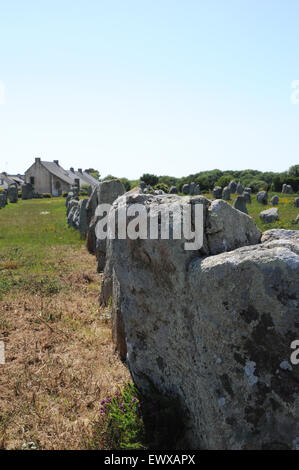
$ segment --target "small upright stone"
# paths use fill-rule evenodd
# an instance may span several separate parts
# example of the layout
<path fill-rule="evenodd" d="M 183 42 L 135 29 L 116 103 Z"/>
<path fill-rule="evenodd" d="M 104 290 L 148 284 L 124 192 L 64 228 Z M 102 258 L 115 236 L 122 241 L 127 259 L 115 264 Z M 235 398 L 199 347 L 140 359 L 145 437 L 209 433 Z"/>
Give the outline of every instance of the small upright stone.
<path fill-rule="evenodd" d="M 221 199 L 222 197 L 222 188 L 220 186 L 216 186 L 213 190 L 213 195 L 214 199 Z"/>
<path fill-rule="evenodd" d="M 175 186 L 171 186 L 170 191 L 169 189 L 169 194 L 177 194 L 178 192 L 177 187 Z"/>
<path fill-rule="evenodd" d="M 34 198 L 33 197 L 33 188 L 31 184 L 29 183 L 24 183 L 21 188 L 22 194 L 22 200 L 26 200 Z"/>
<path fill-rule="evenodd" d="M 274 195 L 271 199 L 270 201 L 271 205 L 278 205 L 279 201 L 279 197 L 276 195 Z"/>
<path fill-rule="evenodd" d="M 231 199 L 230 196 L 231 192 L 230 191 L 229 186 L 227 186 L 223 188 L 222 195 L 222 199 L 228 201 Z"/>
<path fill-rule="evenodd" d="M 251 187 L 245 187 L 244 190 L 244 192 L 248 192 L 248 193 L 252 194 L 252 191 Z"/>
<path fill-rule="evenodd" d="M 246 200 L 244 196 L 240 196 L 239 194 L 233 204 L 233 206 L 234 208 L 246 214 L 248 214 L 247 208 L 246 205 Z"/>
<path fill-rule="evenodd" d="M 242 195 L 243 191 L 243 188 L 241 182 L 238 182 L 237 186 L 236 191 L 239 195 Z"/>
<path fill-rule="evenodd" d="M 244 190 L 243 195 L 245 199 L 246 203 L 252 204 L 251 203 L 251 194 L 248 192 Z"/>
<path fill-rule="evenodd" d="M 299 208 L 299 197 L 297 197 L 296 199 L 295 197 L 294 203 L 294 207 Z"/>
<path fill-rule="evenodd" d="M 196 184 L 193 182 L 191 182 L 189 186 L 189 193 L 190 195 L 194 195 L 194 191 Z"/>
<path fill-rule="evenodd" d="M 229 188 L 232 195 L 233 194 L 236 192 L 237 187 L 237 183 L 235 181 L 231 181 L 229 184 Z"/>
<path fill-rule="evenodd" d="M 261 203 L 262 204 L 267 205 L 268 201 L 268 193 L 265 191 L 261 191 L 257 193 L 257 201 Z"/>
<path fill-rule="evenodd" d="M 194 195 L 200 195 L 200 185 L 198 184 L 197 183 L 194 189 Z"/>
<path fill-rule="evenodd" d="M 283 184 L 282 189 L 282 193 L 288 194 L 292 194 L 294 193 L 293 189 L 291 185 Z"/>
<path fill-rule="evenodd" d="M 11 184 L 8 189 L 8 196 L 10 203 L 17 203 L 18 201 L 18 188 L 16 184 Z"/>
<path fill-rule="evenodd" d="M 278 214 L 278 209 L 276 208 L 271 208 L 261 212 L 260 215 L 261 220 L 265 223 L 270 223 L 275 221 L 279 219 Z"/>
<path fill-rule="evenodd" d="M 184 184 L 182 187 L 182 193 L 186 195 L 189 194 L 190 190 L 189 184 Z"/>

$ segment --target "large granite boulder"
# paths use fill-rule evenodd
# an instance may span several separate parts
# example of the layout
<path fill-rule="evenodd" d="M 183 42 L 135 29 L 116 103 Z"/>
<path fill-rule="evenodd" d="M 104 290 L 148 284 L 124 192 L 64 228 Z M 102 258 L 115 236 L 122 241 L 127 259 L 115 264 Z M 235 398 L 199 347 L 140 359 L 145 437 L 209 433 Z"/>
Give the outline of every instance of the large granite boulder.
<path fill-rule="evenodd" d="M 88 226 L 87 237 L 87 247 L 89 252 L 96 255 L 98 263 L 98 270 L 99 272 L 103 270 L 105 265 L 106 240 L 98 240 L 96 236 L 96 228 L 99 221 L 100 217 L 96 215 L 96 208 L 101 204 L 108 204 L 112 205 L 117 198 L 125 193 L 125 188 L 121 181 L 117 179 L 102 181 L 97 187 L 95 187 L 86 205 L 87 222 Z M 142 192 L 143 188 L 134 188 L 138 192 Z M 140 182 L 141 186 L 145 187 L 141 184 L 144 182 Z"/>
<path fill-rule="evenodd" d="M 271 223 L 279 219 L 278 213 L 278 209 L 276 208 L 270 208 L 270 209 L 260 212 L 260 216 L 261 220 L 265 223 Z"/>
<path fill-rule="evenodd" d="M 113 288 L 112 302 L 114 338 L 127 354 L 127 361 L 134 382 L 144 394 L 150 396 L 155 391 L 178 398 L 185 415 L 184 436 L 190 449 L 295 449 L 298 444 L 299 368 L 291 363 L 291 343 L 298 339 L 299 331 L 298 295 L 299 291 L 299 232 L 290 235 L 277 231 L 263 238 L 263 243 L 243 247 L 213 256 L 200 257 L 198 253 L 184 251 L 183 244 L 175 240 L 108 240 L 108 262 L 104 272 L 111 277 Z M 233 217 L 251 219 L 231 207 L 231 233 L 238 230 L 238 223 Z M 218 218 L 210 203 L 206 208 L 205 218 L 209 219 L 209 210 Z M 215 201 L 221 212 L 225 206 L 220 206 L 221 201 Z M 222 229 L 222 236 L 226 236 L 226 229 Z M 220 215 L 223 227 L 224 215 Z M 146 200 L 150 205 L 156 202 Z"/>

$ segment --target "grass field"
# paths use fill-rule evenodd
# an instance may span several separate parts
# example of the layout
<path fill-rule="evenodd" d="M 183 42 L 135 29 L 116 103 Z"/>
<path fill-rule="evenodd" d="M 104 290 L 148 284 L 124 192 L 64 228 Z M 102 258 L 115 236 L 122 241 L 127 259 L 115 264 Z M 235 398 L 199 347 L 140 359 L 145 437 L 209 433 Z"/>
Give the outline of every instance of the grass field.
<path fill-rule="evenodd" d="M 252 203 L 247 205 L 248 214 L 252 217 L 259 229 L 264 232 L 264 231 L 276 228 L 279 229 L 299 230 L 299 224 L 295 224 L 296 217 L 299 213 L 299 209 L 294 207 L 294 201 L 296 197 L 299 197 L 299 194 L 288 195 L 286 194 L 273 193 L 269 192 L 268 195 L 268 199 L 269 205 L 263 205 L 256 201 L 256 194 L 252 194 L 251 199 Z M 259 215 L 261 211 L 274 207 L 278 208 L 279 220 L 275 222 L 266 224 L 262 222 Z M 270 203 L 271 197 L 276 194 L 279 196 L 279 204 L 276 206 L 272 206 Z M 213 199 L 212 192 L 208 193 L 203 193 L 203 195 L 209 199 Z M 230 204 L 234 204 L 233 203 L 237 196 L 237 194 L 232 194 Z"/>
<path fill-rule="evenodd" d="M 65 213 L 64 198 L 21 201 L 14 205 L 10 204 L 0 211 L 0 340 L 5 342 L 6 364 L 0 366 L 0 448 L 11 449 L 30 448 L 32 441 L 37 449 L 83 449 L 89 447 L 94 433 L 94 423 L 98 420 L 101 401 L 129 381 L 128 371 L 115 355 L 112 347 L 109 313 L 100 309 L 98 304 L 101 276 L 96 273 L 96 259 L 87 253 L 83 242 L 76 231 L 67 227 Z"/>

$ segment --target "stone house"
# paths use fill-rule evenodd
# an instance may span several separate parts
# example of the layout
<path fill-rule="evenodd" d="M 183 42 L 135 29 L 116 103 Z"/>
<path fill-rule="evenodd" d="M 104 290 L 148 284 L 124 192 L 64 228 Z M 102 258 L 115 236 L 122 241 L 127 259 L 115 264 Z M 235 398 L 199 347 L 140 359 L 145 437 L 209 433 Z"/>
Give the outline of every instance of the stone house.
<path fill-rule="evenodd" d="M 99 183 L 95 178 L 80 169 L 76 171 L 72 168 L 69 170 L 65 170 L 59 165 L 59 161 L 55 160 L 52 162 L 43 161 L 39 158 L 36 158 L 33 164 L 25 173 L 25 182 L 31 184 L 34 191 L 40 194 L 45 193 L 49 193 L 55 196 L 59 196 L 64 192 L 68 192 L 75 183 L 78 182 L 81 188 L 84 185 L 90 185 L 94 186 Z"/>
<path fill-rule="evenodd" d="M 66 170 L 61 167 L 58 160 L 54 160 L 53 162 L 42 161 L 40 158 L 36 158 L 34 163 L 25 173 L 25 182 L 31 184 L 34 191 L 40 194 L 45 193 L 49 193 L 54 196 L 58 196 L 65 192 L 70 191 L 72 185 L 75 184 L 75 178 L 71 178 Z"/>

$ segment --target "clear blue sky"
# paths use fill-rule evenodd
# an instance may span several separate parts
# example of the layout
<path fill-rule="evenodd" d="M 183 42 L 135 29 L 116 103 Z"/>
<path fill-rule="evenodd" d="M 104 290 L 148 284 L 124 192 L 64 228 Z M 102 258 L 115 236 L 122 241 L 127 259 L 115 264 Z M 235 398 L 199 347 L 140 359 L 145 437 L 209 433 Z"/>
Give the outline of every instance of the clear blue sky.
<path fill-rule="evenodd" d="M 298 0 L 204 0 L 127 0 L 84 0 L 19 0 L 0 0 L 0 171 L 24 172 L 37 156 L 47 160 L 58 159 L 64 167 L 97 167 L 103 176 L 110 174 L 135 178 L 146 172 L 181 176 L 209 169 L 240 169 L 253 168 L 268 171 L 281 171 L 299 162 L 299 105 L 291 104 L 292 80 L 299 80 L 299 4 Z"/>

